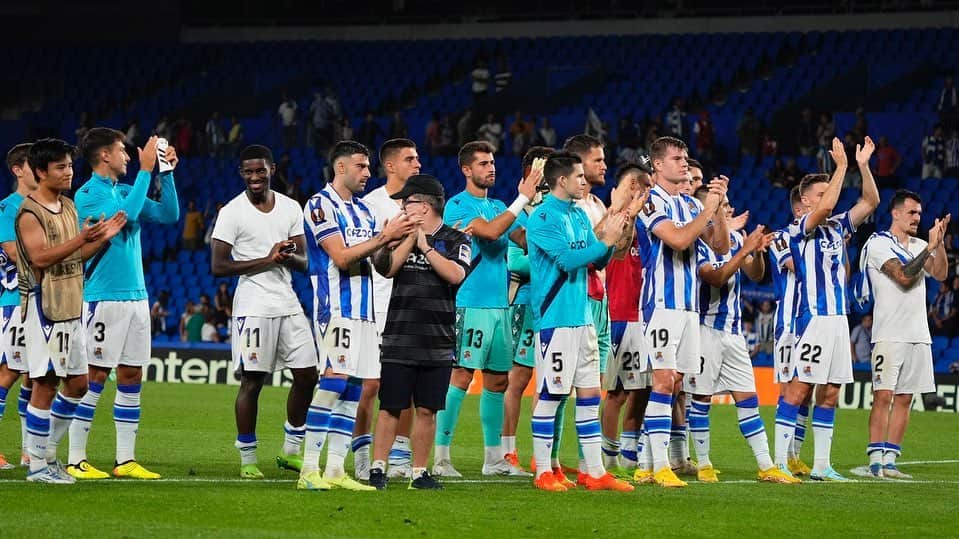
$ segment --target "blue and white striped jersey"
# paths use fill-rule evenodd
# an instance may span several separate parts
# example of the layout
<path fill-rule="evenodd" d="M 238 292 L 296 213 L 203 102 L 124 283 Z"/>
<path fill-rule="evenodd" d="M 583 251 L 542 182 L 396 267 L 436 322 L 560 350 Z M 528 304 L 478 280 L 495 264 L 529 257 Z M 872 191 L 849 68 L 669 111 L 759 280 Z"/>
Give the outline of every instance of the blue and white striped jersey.
<path fill-rule="evenodd" d="M 807 320 L 811 316 L 848 315 L 846 300 L 846 271 L 845 267 L 846 255 L 844 237 L 856 231 L 847 211 L 829 218 L 809 233 L 804 232 L 809 213 L 788 226 L 790 249 L 796 271 L 796 283 L 797 289 L 795 315 L 796 320 Z"/>
<path fill-rule="evenodd" d="M 681 227 L 694 220 L 704 208 L 696 198 L 683 194 L 672 196 L 657 184 L 652 188 L 646 205 L 640 213 L 636 225 L 641 259 L 646 272 L 641 299 L 644 319 L 650 320 L 655 309 L 671 309 L 698 312 L 699 280 L 697 270 L 697 256 L 695 243 L 683 251 L 674 251 L 653 233 L 653 229 L 661 223 L 668 220 Z"/>
<path fill-rule="evenodd" d="M 775 338 L 779 339 L 783 334 L 792 334 L 795 314 L 796 278 L 794 273 L 785 267 L 786 262 L 791 259 L 788 228 L 776 231 L 774 240 L 769 249 L 770 265 L 777 302 L 775 325 Z"/>
<path fill-rule="evenodd" d="M 333 317 L 374 321 L 372 274 L 372 264 L 368 257 L 355 262 L 346 271 L 338 268 L 321 244 L 326 239 L 338 234 L 347 248 L 365 242 L 381 232 L 381 227 L 371 206 L 356 196 L 344 201 L 330 184 L 310 199 L 304 209 L 304 216 L 309 233 L 307 241 L 309 260 L 309 272 L 314 292 L 314 323 L 327 323 Z"/>
<path fill-rule="evenodd" d="M 699 298 L 700 320 L 701 325 L 731 334 L 738 335 L 742 333 L 741 322 L 741 271 L 737 270 L 722 287 L 716 288 L 705 282 L 701 282 Z M 715 269 L 719 269 L 732 259 L 743 247 L 743 237 L 739 232 L 733 231 L 730 235 L 730 252 L 725 255 L 718 255 L 701 240 L 697 240 L 698 266 L 710 265 Z"/>

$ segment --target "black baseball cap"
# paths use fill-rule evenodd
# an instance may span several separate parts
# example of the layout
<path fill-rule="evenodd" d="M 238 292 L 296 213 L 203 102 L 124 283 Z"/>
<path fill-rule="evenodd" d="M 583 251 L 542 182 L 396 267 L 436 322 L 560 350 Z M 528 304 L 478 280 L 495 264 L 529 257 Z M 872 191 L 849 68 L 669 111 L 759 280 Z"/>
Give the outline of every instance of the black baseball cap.
<path fill-rule="evenodd" d="M 443 186 L 435 177 L 425 174 L 419 174 L 410 177 L 403 188 L 398 192 L 390 196 L 391 199 L 404 199 L 412 195 L 421 194 L 445 198 L 445 192 Z"/>

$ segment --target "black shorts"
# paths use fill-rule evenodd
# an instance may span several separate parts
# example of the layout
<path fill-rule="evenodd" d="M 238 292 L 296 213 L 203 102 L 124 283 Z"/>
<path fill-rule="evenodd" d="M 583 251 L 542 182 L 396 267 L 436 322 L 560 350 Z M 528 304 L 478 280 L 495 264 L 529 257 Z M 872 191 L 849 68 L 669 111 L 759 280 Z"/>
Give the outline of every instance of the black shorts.
<path fill-rule="evenodd" d="M 451 366 L 431 366 L 409 365 L 393 363 L 382 363 L 381 368 L 379 393 L 380 409 L 397 412 L 409 408 L 411 400 L 415 406 L 437 411 L 445 408 L 445 402 L 450 380 Z"/>

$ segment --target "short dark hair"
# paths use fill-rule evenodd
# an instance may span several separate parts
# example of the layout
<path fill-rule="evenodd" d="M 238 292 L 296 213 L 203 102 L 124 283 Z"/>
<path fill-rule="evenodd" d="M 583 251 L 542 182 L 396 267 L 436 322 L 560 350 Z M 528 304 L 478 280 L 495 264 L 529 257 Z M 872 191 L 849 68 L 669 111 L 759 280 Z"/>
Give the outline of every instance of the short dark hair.
<path fill-rule="evenodd" d="M 99 164 L 99 152 L 103 149 L 112 145 L 117 141 L 123 141 L 125 136 L 121 131 L 105 127 L 94 127 L 87 132 L 81 141 L 79 141 L 80 152 L 84 159 L 88 162 L 91 167 Z"/>
<path fill-rule="evenodd" d="M 829 183 L 831 177 L 827 174 L 821 173 L 811 173 L 813 174 L 808 174 L 803 177 L 799 184 L 800 196 L 804 195 L 814 185 L 820 183 Z"/>
<path fill-rule="evenodd" d="M 475 160 L 475 153 L 495 153 L 495 148 L 488 141 L 471 141 L 463 145 L 459 151 L 458 156 L 458 163 L 460 167 L 471 165 Z"/>
<path fill-rule="evenodd" d="M 262 159 L 270 164 L 274 163 L 273 155 L 270 149 L 264 145 L 254 144 L 246 147 L 241 150 L 239 154 L 239 160 L 242 164 L 243 161 L 251 160 Z"/>
<path fill-rule="evenodd" d="M 422 194 L 416 195 L 429 205 L 442 217 L 445 205 L 445 201 L 443 197 L 432 195 Z"/>
<path fill-rule="evenodd" d="M 572 153 L 581 156 L 581 157 L 588 153 L 592 148 L 604 146 L 602 142 L 597 138 L 587 134 L 579 134 L 570 137 L 565 141 L 562 150 L 563 152 Z"/>
<path fill-rule="evenodd" d="M 689 168 L 696 168 L 701 170 L 699 171 L 704 171 L 703 167 L 699 161 L 695 159 L 691 158 L 687 158 L 687 163 Z"/>
<path fill-rule="evenodd" d="M 706 202 L 705 201 L 709 193 L 709 187 L 705 185 L 701 185 L 694 190 L 693 196 L 702 202 Z"/>
<path fill-rule="evenodd" d="M 557 152 L 554 148 L 543 146 L 532 146 L 527 151 L 522 158 L 521 167 L 524 171 L 528 167 L 532 167 L 533 161 L 539 158 L 547 158 Z"/>
<path fill-rule="evenodd" d="M 898 189 L 890 201 L 889 207 L 889 211 L 899 208 L 904 204 L 907 199 L 910 199 L 922 205 L 922 200 L 920 195 L 913 191 L 905 189 Z"/>
<path fill-rule="evenodd" d="M 342 158 L 351 156 L 355 154 L 360 154 L 370 158 L 371 153 L 369 149 L 364 145 L 358 142 L 350 140 L 344 140 L 336 143 L 330 151 L 329 154 L 329 165 L 331 166 L 338 160 Z"/>
<path fill-rule="evenodd" d="M 644 170 L 638 165 L 634 163 L 624 163 L 616 172 L 614 177 L 617 185 L 620 183 L 625 176 L 632 172 L 637 172 L 642 176 L 646 176 L 648 179 L 648 173 Z"/>
<path fill-rule="evenodd" d="M 6 156 L 6 164 L 8 169 L 12 174 L 14 166 L 23 166 L 27 161 L 29 151 L 32 144 L 30 143 L 21 143 L 12 147 L 8 152 Z"/>
<path fill-rule="evenodd" d="M 76 148 L 65 141 L 61 139 L 51 138 L 44 138 L 36 141 L 32 144 L 29 150 L 27 159 L 30 166 L 35 173 L 41 170 L 46 172 L 50 163 L 62 160 L 68 156 L 72 158 L 76 155 Z"/>
<path fill-rule="evenodd" d="M 789 199 L 791 207 L 796 205 L 801 204 L 801 199 L 802 193 L 799 185 L 795 185 L 790 191 Z"/>
<path fill-rule="evenodd" d="M 582 160 L 577 154 L 566 151 L 553 153 L 548 159 L 544 166 L 544 177 L 550 189 L 555 188 L 558 178 L 562 176 L 567 176 L 572 173 L 575 164 L 582 163 Z"/>
<path fill-rule="evenodd" d="M 415 142 L 406 138 L 396 138 L 385 141 L 382 145 L 379 152 L 379 157 L 380 163 L 385 163 L 388 159 L 392 158 L 395 153 L 404 148 L 411 148 L 415 150 L 417 147 Z"/>
<path fill-rule="evenodd" d="M 677 138 L 669 136 L 658 137 L 650 146 L 649 155 L 651 161 L 664 158 L 666 153 L 667 148 L 675 148 L 681 151 L 688 151 L 687 145 L 681 140 Z"/>

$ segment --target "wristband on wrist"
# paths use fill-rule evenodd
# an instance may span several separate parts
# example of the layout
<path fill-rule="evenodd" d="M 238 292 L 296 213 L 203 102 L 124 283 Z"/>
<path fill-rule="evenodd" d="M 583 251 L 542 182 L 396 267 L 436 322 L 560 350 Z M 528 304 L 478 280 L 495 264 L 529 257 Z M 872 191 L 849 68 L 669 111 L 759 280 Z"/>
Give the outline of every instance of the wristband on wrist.
<path fill-rule="evenodd" d="M 517 218 L 519 214 L 523 210 L 530 200 L 528 197 L 522 194 L 519 194 L 512 204 L 506 210 L 511 213 Z"/>

